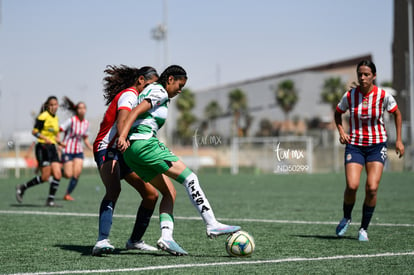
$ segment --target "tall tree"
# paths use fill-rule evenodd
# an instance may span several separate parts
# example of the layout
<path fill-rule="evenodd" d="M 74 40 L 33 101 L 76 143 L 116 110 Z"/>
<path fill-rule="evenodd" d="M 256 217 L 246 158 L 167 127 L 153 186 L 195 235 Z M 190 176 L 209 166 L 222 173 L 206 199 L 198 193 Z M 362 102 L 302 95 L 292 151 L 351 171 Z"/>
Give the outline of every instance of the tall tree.
<path fill-rule="evenodd" d="M 191 112 L 195 105 L 195 101 L 194 94 L 191 90 L 187 89 L 183 89 L 181 93 L 177 98 L 176 103 L 177 108 L 180 113 L 177 120 L 177 127 L 176 131 L 180 139 L 184 144 L 191 143 L 193 132 L 191 125 L 197 121 L 197 119 Z"/>
<path fill-rule="evenodd" d="M 177 97 L 176 102 L 177 109 L 182 112 L 186 111 L 190 111 L 194 108 L 195 104 L 195 101 L 194 94 L 191 90 L 186 88 L 182 90 L 181 94 Z"/>
<path fill-rule="evenodd" d="M 346 91 L 346 84 L 342 82 L 341 78 L 339 77 L 331 77 L 326 79 L 325 79 L 321 95 L 322 102 L 329 104 L 330 104 L 332 110 L 335 110 L 338 103 L 339 102 Z"/>
<path fill-rule="evenodd" d="M 279 83 L 279 84 L 275 92 L 275 96 L 276 102 L 282 109 L 285 115 L 285 119 L 287 122 L 288 118 L 288 115 L 293 109 L 298 100 L 298 97 L 294 82 L 295 81 L 287 79 Z"/>
<path fill-rule="evenodd" d="M 232 114 L 233 118 L 233 135 L 242 136 L 246 136 L 248 129 L 250 125 L 250 121 L 251 119 L 247 111 L 247 99 L 245 93 L 240 89 L 235 89 L 230 91 L 228 95 L 229 101 L 229 108 Z"/>
<path fill-rule="evenodd" d="M 218 117 L 222 114 L 222 109 L 218 102 L 215 100 L 214 100 L 210 102 L 209 103 L 205 108 L 204 111 L 204 115 L 210 124 L 212 128 L 213 132 L 216 132 L 216 121 Z"/>

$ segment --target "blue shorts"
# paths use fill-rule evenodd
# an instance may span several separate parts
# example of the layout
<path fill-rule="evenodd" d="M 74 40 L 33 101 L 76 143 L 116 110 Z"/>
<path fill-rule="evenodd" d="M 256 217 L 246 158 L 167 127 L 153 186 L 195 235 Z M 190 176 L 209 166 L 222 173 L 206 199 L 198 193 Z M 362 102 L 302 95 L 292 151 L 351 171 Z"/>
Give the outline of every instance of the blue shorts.
<path fill-rule="evenodd" d="M 387 157 L 387 147 L 386 143 L 381 143 L 368 146 L 359 146 L 350 144 L 346 144 L 344 161 L 345 165 L 349 163 L 358 163 L 362 165 L 368 162 L 380 162 L 384 164 Z"/>
<path fill-rule="evenodd" d="M 62 158 L 62 163 L 67 163 L 65 162 L 71 161 L 76 158 L 84 159 L 84 154 L 82 153 L 70 154 L 62 153 L 61 160 Z"/>
<path fill-rule="evenodd" d="M 98 167 L 99 170 L 101 167 L 105 162 L 114 160 L 118 161 L 118 162 L 120 169 L 120 178 L 122 179 L 127 175 L 133 172 L 132 170 L 125 162 L 121 152 L 116 149 L 111 148 L 102 150 L 99 151 L 94 153 L 94 158 L 96 163 Z"/>

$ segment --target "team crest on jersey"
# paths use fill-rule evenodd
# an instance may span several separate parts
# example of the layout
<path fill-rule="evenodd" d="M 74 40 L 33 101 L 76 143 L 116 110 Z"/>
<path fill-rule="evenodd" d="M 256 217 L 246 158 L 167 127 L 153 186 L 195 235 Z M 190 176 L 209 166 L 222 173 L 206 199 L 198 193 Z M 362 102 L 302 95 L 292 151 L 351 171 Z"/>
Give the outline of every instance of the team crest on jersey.
<path fill-rule="evenodd" d="M 352 159 L 352 155 L 349 153 L 348 155 L 347 153 L 346 160 L 349 161 Z"/>
<path fill-rule="evenodd" d="M 362 103 L 362 106 L 365 108 L 369 107 L 368 106 L 368 100 L 366 100 L 364 99 Z"/>

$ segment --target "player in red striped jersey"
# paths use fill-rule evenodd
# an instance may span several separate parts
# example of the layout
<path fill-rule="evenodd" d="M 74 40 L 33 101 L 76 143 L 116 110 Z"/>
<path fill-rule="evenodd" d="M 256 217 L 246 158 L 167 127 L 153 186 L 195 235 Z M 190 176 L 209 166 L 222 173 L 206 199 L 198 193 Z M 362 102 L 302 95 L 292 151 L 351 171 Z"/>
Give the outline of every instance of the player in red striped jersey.
<path fill-rule="evenodd" d="M 361 224 L 358 235 L 359 241 L 368 241 L 367 229 L 375 209 L 377 198 L 377 192 L 382 174 L 384 165 L 387 155 L 387 135 L 384 123 L 384 112 L 386 111 L 393 114 L 395 123 L 396 133 L 396 152 L 400 158 L 404 155 L 404 147 L 401 136 L 402 118 L 396 102 L 392 95 L 374 85 L 376 77 L 376 68 L 374 63 L 368 60 L 363 60 L 357 66 L 357 73 L 359 85 L 345 93 L 341 100 L 338 104 L 335 113 L 335 121 L 340 137 L 340 143 L 346 144 L 345 153 L 345 162 L 346 188 L 344 194 L 343 208 L 344 216 L 336 228 L 336 233 L 339 237 L 344 235 L 351 221 L 351 215 L 360 181 L 360 177 L 365 164 L 367 174 L 365 199 L 363 206 L 363 212 Z M 350 134 L 345 133 L 342 123 L 342 115 L 349 109 L 349 120 Z"/>
<path fill-rule="evenodd" d="M 67 97 L 64 97 L 62 106 L 61 107 L 71 112 L 73 116 L 67 119 L 64 123 L 60 125 L 60 131 L 64 133 L 63 142 L 66 146 L 62 150 L 62 159 L 64 174 L 64 176 L 70 180 L 64 199 L 70 201 L 74 200 L 71 194 L 76 186 L 83 167 L 83 161 L 84 157 L 82 140 L 88 149 L 93 150 L 92 146 L 89 141 L 88 135 L 89 125 L 89 121 L 85 119 L 86 110 L 86 106 L 84 102 L 80 102 L 76 104 Z"/>
<path fill-rule="evenodd" d="M 112 217 L 121 189 L 121 179 L 125 179 L 130 185 L 140 193 L 142 200 L 138 210 L 135 223 L 132 234 L 126 244 L 126 249 L 153 250 L 157 250 L 156 248 L 144 243 L 141 239 L 147 228 L 154 210 L 158 197 L 158 191 L 150 184 L 145 182 L 127 166 L 120 151 L 117 149 L 118 128 L 123 126 L 124 121 L 128 114 L 135 105 L 138 99 L 138 94 L 149 84 L 157 80 L 158 75 L 155 69 L 147 66 L 139 69 L 122 65 L 120 66 L 108 66 L 104 72 L 108 75 L 104 78 L 104 96 L 106 100 L 106 105 L 109 105 L 106 111 L 97 136 L 93 145 L 94 156 L 98 167 L 101 178 L 105 186 L 106 192 L 102 200 L 99 211 L 99 221 L 98 238 L 91 255 L 98 256 L 104 253 L 111 253 L 114 249 L 108 239 L 112 223 Z"/>

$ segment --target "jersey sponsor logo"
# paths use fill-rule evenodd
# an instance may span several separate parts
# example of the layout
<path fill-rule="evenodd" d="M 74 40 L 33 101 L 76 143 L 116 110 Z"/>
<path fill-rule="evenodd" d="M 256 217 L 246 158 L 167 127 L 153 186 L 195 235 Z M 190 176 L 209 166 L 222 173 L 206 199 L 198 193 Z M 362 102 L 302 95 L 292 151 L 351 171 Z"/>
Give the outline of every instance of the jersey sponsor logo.
<path fill-rule="evenodd" d="M 370 116 L 368 115 L 364 115 L 364 114 L 360 116 L 361 121 L 366 121 L 370 119 Z"/>

